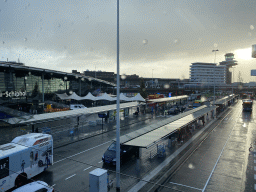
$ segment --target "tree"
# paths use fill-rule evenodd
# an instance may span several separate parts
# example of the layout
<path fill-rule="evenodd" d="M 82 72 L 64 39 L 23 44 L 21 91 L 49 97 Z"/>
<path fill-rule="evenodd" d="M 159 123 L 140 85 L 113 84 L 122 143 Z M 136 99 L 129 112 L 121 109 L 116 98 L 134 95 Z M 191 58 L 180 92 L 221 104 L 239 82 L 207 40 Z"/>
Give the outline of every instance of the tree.
<path fill-rule="evenodd" d="M 243 83 L 243 79 L 240 71 L 239 70 L 238 77 L 238 81 L 241 86 Z"/>
<path fill-rule="evenodd" d="M 33 91 L 32 92 L 31 98 L 32 97 L 33 98 L 37 96 L 39 92 L 38 85 L 36 81 Z"/>
<path fill-rule="evenodd" d="M 148 94 L 146 90 L 145 85 L 143 78 L 141 78 L 140 81 L 140 93 L 141 95 L 144 99 L 147 98 Z"/>

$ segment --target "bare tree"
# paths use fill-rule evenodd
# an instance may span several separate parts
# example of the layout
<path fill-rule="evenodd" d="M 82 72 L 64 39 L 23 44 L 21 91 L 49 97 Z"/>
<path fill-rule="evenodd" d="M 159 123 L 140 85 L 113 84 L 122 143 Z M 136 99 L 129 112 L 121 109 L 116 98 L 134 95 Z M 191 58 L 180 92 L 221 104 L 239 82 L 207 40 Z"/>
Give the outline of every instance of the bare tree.
<path fill-rule="evenodd" d="M 239 70 L 238 76 L 238 80 L 239 84 L 243 84 L 243 79 L 240 71 Z"/>

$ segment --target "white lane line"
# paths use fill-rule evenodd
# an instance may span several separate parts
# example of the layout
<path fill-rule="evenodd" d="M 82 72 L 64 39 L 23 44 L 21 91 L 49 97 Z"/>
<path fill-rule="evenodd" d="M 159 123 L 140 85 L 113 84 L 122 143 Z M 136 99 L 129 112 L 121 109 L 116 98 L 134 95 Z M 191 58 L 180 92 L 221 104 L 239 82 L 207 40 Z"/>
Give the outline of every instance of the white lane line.
<path fill-rule="evenodd" d="M 64 180 L 67 180 L 75 176 L 77 174 L 73 174 L 75 175 L 72 175 L 69 177 Z"/>
<path fill-rule="evenodd" d="M 254 154 L 254 157 L 256 157 L 256 154 Z"/>
<path fill-rule="evenodd" d="M 73 155 L 60 160 L 53 163 L 55 164 L 67 159 L 78 155 L 91 150 L 98 147 L 106 144 L 112 141 L 111 139 L 110 141 L 108 141 L 106 142 L 91 148 L 78 153 Z"/>
<path fill-rule="evenodd" d="M 92 166 L 89 167 L 83 170 L 84 171 L 85 171 L 91 168 Z"/>
<path fill-rule="evenodd" d="M 254 166 L 254 170 L 256 171 L 256 166 Z"/>
<path fill-rule="evenodd" d="M 254 174 L 254 178 L 256 181 L 256 174 Z"/>
<path fill-rule="evenodd" d="M 197 188 L 185 185 L 172 182 L 169 182 L 169 183 L 182 186 L 194 189 L 202 191 L 202 189 Z"/>
<path fill-rule="evenodd" d="M 102 161 L 101 161 L 97 163 L 102 163 Z"/>
<path fill-rule="evenodd" d="M 256 184 L 254 184 L 254 190 L 256 190 Z"/>
<path fill-rule="evenodd" d="M 254 163 L 256 163 L 256 160 L 254 160 Z"/>
<path fill-rule="evenodd" d="M 229 139 L 230 139 L 232 131 L 233 131 L 237 123 L 238 119 L 238 117 L 231 131 L 230 132 L 230 133 L 227 140 L 226 141 L 223 147 L 223 149 L 222 149 L 220 154 L 215 164 L 209 177 L 202 191 L 203 192 L 204 192 L 212 176 L 213 172 L 214 172 L 216 167 L 223 152 L 227 144 Z M 239 117 L 241 115 L 241 111 L 240 113 Z"/>

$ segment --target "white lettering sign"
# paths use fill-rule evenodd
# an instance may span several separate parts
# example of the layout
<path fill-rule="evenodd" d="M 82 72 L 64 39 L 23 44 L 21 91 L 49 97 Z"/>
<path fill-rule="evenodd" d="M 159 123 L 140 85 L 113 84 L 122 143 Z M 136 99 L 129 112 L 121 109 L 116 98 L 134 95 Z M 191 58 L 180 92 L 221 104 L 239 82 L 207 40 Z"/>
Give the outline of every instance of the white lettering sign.
<path fill-rule="evenodd" d="M 25 90 L 24 92 L 18 91 L 14 91 L 16 92 L 12 91 L 10 92 L 6 91 L 6 92 L 0 95 L 1 98 L 3 94 L 4 95 L 7 97 L 19 97 L 26 96 L 27 95 Z"/>

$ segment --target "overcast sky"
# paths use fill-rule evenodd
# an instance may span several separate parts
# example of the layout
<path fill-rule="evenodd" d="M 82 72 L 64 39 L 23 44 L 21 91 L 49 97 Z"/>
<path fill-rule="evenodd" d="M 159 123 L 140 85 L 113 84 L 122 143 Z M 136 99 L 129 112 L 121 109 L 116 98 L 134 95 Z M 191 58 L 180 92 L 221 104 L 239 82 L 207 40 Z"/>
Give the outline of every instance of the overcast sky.
<path fill-rule="evenodd" d="M 143 77 L 152 77 L 165 78 L 189 78 L 189 66 L 194 62 L 214 62 L 214 56 L 213 49 L 218 49 L 216 56 L 216 62 L 223 62 L 225 53 L 233 52 L 238 63 L 235 72 L 235 81 L 240 70 L 245 82 L 255 81 L 256 77 L 250 77 L 250 69 L 256 69 L 256 59 L 251 59 L 251 46 L 256 43 L 256 36 L 254 27 L 256 27 L 256 5 L 255 0 L 139 0 L 120 0 L 120 74 L 137 74 Z M 70 72 L 75 69 L 81 72 L 87 70 L 116 71 L 116 0 L 24 0 L 20 1 L 14 0 L 0 0 L 0 60 L 18 61 L 18 57 L 26 65 Z"/>

